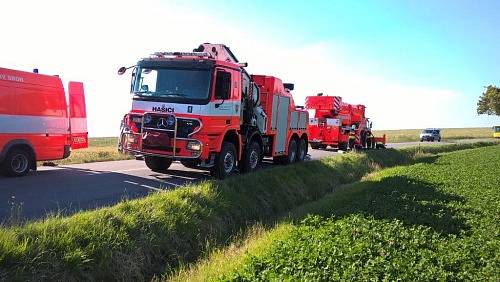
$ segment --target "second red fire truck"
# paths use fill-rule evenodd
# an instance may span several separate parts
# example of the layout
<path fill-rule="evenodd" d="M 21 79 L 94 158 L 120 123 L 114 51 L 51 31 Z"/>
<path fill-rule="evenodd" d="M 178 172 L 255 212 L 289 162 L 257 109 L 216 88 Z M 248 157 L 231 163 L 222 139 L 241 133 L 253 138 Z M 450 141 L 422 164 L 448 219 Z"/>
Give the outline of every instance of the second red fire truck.
<path fill-rule="evenodd" d="M 329 146 L 333 148 L 345 151 L 349 149 L 360 148 L 380 148 L 385 147 L 386 137 L 374 137 L 371 130 L 372 124 L 365 115 L 365 105 L 354 105 L 342 102 L 342 97 L 336 96 L 325 96 L 321 93 L 316 96 L 310 96 L 306 97 L 306 108 L 309 112 L 310 117 L 308 129 L 310 144 L 313 149 L 324 149 Z"/>
<path fill-rule="evenodd" d="M 307 133 L 308 115 L 307 111 L 295 107 L 292 95 L 293 85 L 284 83 L 278 78 L 265 75 L 249 75 L 245 69 L 247 63 L 240 63 L 226 45 L 204 43 L 191 52 L 159 52 L 141 60 L 133 67 L 131 84 L 132 100 L 132 109 L 123 119 L 119 149 L 126 152 L 143 155 L 147 166 L 154 171 L 166 171 L 174 160 L 178 160 L 186 166 L 208 168 L 217 178 L 223 178 L 231 174 L 237 169 L 244 171 L 251 171 L 257 168 L 263 157 L 272 157 L 276 163 L 291 163 L 304 160 L 308 147 L 308 137 Z M 128 69 L 123 67 L 118 71 L 122 75 Z"/>

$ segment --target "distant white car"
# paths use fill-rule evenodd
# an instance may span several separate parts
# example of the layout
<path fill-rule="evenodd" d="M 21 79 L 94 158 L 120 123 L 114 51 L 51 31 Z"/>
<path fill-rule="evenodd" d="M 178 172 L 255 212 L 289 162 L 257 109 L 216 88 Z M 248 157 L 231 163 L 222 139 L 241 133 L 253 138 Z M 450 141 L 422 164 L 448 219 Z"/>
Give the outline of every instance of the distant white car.
<path fill-rule="evenodd" d="M 432 141 L 432 142 L 436 141 L 440 142 L 441 140 L 441 138 L 440 129 L 434 128 L 426 128 L 428 129 L 424 129 L 420 134 L 420 142 L 427 141 Z"/>

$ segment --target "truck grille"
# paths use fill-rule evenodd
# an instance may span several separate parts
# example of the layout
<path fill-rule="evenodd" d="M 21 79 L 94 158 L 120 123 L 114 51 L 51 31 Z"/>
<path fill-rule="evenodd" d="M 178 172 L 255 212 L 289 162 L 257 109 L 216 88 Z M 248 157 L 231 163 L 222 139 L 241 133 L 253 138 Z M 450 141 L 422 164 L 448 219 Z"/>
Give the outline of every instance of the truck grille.
<path fill-rule="evenodd" d="M 177 123 L 177 138 L 188 138 L 190 134 L 194 133 L 195 131 L 199 129 L 201 125 L 199 121 L 195 119 L 181 118 L 176 119 L 174 115 L 169 115 L 145 114 L 144 119 L 144 129 L 156 130 L 165 131 L 174 131 L 175 127 L 175 123 Z"/>

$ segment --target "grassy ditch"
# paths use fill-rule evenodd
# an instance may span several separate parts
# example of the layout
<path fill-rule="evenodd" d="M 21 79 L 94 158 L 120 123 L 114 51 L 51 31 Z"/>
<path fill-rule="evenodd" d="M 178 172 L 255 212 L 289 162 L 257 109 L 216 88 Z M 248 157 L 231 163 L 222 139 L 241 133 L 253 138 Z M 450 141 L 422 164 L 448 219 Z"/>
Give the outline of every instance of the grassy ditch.
<path fill-rule="evenodd" d="M 172 273 L 180 264 L 197 260 L 214 246 L 225 244 L 230 237 L 255 222 L 266 221 L 296 207 L 319 199 L 344 184 L 355 182 L 368 173 L 383 167 L 413 163 L 435 153 L 491 145 L 491 143 L 476 143 L 437 147 L 422 147 L 415 149 L 370 151 L 364 154 L 347 154 L 334 158 L 327 158 L 320 161 L 313 161 L 286 167 L 279 167 L 258 171 L 252 174 L 232 177 L 224 181 L 209 181 L 173 191 L 155 194 L 142 199 L 126 201 L 111 207 L 81 213 L 68 217 L 56 217 L 19 226 L 0 229 L 0 280 L 8 278 L 23 280 L 146 280 L 161 272 Z"/>
<path fill-rule="evenodd" d="M 429 157 L 417 164 L 386 169 L 372 174 L 359 182 L 348 185 L 342 190 L 293 210 L 291 222 L 281 224 L 269 230 L 252 233 L 238 246 L 215 252 L 210 258 L 165 279 L 197 281 L 219 280 L 224 281 L 297 281 L 394 280 L 417 281 L 443 280 L 460 281 L 498 281 L 500 277 L 500 193 L 498 187 L 500 180 L 500 145 Z"/>

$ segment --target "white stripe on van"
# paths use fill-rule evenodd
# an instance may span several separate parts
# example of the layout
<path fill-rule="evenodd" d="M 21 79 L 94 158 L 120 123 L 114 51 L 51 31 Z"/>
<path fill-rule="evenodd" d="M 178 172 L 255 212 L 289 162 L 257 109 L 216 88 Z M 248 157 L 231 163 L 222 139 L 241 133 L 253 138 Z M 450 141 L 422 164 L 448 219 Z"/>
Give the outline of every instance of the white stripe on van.
<path fill-rule="evenodd" d="M 69 123 L 68 118 L 62 117 L 39 116 L 19 115 L 8 115 L 0 114 L 0 134 L 20 134 L 24 133 L 35 134 L 63 134 L 67 133 L 69 127 Z"/>
<path fill-rule="evenodd" d="M 82 133 L 87 132 L 87 118 L 72 118 L 70 119 L 71 125 L 71 129 L 73 133 Z"/>

